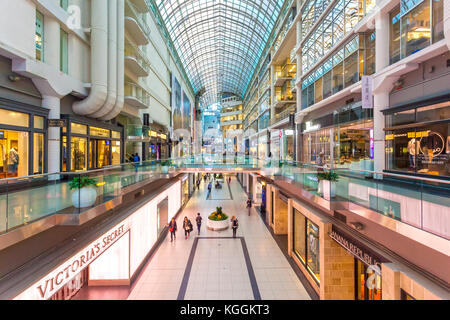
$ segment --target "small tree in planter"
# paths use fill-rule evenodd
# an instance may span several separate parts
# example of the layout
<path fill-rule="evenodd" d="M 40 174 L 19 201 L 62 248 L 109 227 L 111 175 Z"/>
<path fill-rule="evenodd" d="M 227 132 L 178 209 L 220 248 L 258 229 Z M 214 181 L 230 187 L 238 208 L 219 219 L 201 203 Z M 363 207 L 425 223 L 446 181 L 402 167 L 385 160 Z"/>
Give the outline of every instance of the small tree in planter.
<path fill-rule="evenodd" d="M 85 176 L 81 177 L 77 177 L 72 180 L 69 184 L 70 190 L 74 190 L 72 196 L 72 200 L 74 207 L 78 208 L 82 208 L 89 207 L 93 206 L 97 198 L 97 192 L 96 188 L 97 182 L 96 180 Z"/>
<path fill-rule="evenodd" d="M 326 200 L 330 200 L 330 199 L 335 197 L 336 195 L 336 182 L 338 182 L 339 178 L 338 174 L 334 172 L 319 172 L 318 175 L 319 184 L 321 184 L 320 189 L 322 190 L 323 196 Z"/>

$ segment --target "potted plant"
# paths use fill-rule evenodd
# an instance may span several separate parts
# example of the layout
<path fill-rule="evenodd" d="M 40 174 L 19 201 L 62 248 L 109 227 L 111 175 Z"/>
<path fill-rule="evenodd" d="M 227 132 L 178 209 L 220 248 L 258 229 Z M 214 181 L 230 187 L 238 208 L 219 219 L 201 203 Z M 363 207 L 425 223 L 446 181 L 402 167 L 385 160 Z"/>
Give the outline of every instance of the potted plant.
<path fill-rule="evenodd" d="M 336 194 L 336 182 L 338 182 L 339 178 L 338 174 L 330 171 L 331 172 L 319 172 L 318 175 L 319 184 L 320 184 L 319 188 L 323 194 L 324 199 L 329 200 L 337 195 Z"/>
<path fill-rule="evenodd" d="M 89 207 L 93 206 L 97 198 L 97 191 L 96 189 L 97 181 L 94 179 L 85 176 L 83 177 L 77 177 L 72 180 L 69 184 L 70 190 L 75 190 L 72 194 L 72 201 L 75 208 L 82 208 Z"/>
<path fill-rule="evenodd" d="M 217 207 L 215 212 L 212 213 L 208 218 L 208 220 L 207 225 L 208 229 L 215 231 L 219 231 L 228 229 L 229 225 L 229 216 L 224 213 L 223 212 L 222 207 Z"/>
<path fill-rule="evenodd" d="M 163 160 L 165 161 L 161 161 L 161 173 L 164 174 L 169 174 L 169 170 L 170 162 L 167 160 Z"/>

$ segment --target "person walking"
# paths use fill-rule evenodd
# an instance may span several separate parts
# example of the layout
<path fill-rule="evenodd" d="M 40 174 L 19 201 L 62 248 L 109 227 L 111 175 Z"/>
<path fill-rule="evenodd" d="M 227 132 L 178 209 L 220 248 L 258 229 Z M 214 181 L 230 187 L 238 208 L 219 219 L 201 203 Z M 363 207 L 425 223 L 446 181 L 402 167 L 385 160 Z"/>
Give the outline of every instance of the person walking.
<path fill-rule="evenodd" d="M 191 230 L 192 232 L 192 224 L 188 218 L 186 217 L 185 216 L 183 223 L 183 228 L 185 232 L 185 239 L 187 239 L 190 235 Z"/>
<path fill-rule="evenodd" d="M 237 228 L 238 230 L 239 224 L 237 219 L 234 215 L 231 219 L 232 228 L 233 232 L 233 238 L 236 238 Z"/>
<path fill-rule="evenodd" d="M 247 204 L 246 206 L 248 210 L 248 214 L 250 217 L 252 205 L 252 200 L 250 198 L 247 200 Z"/>
<path fill-rule="evenodd" d="M 169 230 L 171 237 L 171 242 L 173 242 L 174 238 L 176 241 L 177 222 L 176 224 L 175 218 L 172 218 L 170 223 L 169 224 Z"/>
<path fill-rule="evenodd" d="M 202 218 L 200 213 L 199 212 L 196 218 L 197 227 L 198 231 L 198 235 L 200 235 L 202 222 Z"/>
<path fill-rule="evenodd" d="M 200 191 L 200 179 L 198 179 L 196 183 L 198 191 L 199 189 Z"/>
<path fill-rule="evenodd" d="M 208 186 L 208 198 L 210 196 L 212 189 L 212 183 L 210 182 Z"/>
<path fill-rule="evenodd" d="M 231 184 L 231 175 L 228 179 L 228 183 Z"/>

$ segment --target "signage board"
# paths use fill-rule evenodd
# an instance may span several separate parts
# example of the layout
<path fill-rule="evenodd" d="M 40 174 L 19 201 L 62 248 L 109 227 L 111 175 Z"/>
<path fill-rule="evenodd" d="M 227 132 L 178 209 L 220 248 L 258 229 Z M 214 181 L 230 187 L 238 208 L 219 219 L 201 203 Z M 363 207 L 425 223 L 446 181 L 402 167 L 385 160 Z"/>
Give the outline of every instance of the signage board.
<path fill-rule="evenodd" d="M 373 87 L 373 78 L 370 76 L 362 76 L 362 82 L 361 80 L 362 86 L 362 108 L 365 109 L 373 109 L 373 91 L 372 93 Z"/>
<path fill-rule="evenodd" d="M 64 119 L 48 119 L 47 124 L 49 128 L 53 127 L 60 128 L 66 127 L 66 120 Z"/>
<path fill-rule="evenodd" d="M 376 266 L 381 266 L 381 264 L 388 261 L 388 260 L 375 253 L 375 252 L 364 245 L 357 240 L 349 236 L 343 232 L 338 229 L 333 225 L 331 233 L 329 234 L 331 238 L 339 244 L 344 248 L 351 254 L 364 263 L 369 266 L 373 265 Z"/>

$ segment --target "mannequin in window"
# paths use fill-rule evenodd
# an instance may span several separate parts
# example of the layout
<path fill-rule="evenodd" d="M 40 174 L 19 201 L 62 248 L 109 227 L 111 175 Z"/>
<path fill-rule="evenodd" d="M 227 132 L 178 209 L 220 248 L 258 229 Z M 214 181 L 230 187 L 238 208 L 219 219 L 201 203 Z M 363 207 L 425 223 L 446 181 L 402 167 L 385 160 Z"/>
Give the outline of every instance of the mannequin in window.
<path fill-rule="evenodd" d="M 416 168 L 416 157 L 419 152 L 419 141 L 414 138 L 408 142 L 408 146 L 407 148 L 409 155 L 410 168 Z"/>
<path fill-rule="evenodd" d="M 9 153 L 9 172 L 12 173 L 16 174 L 17 172 L 19 161 L 19 155 L 15 147 L 12 147 Z"/>

